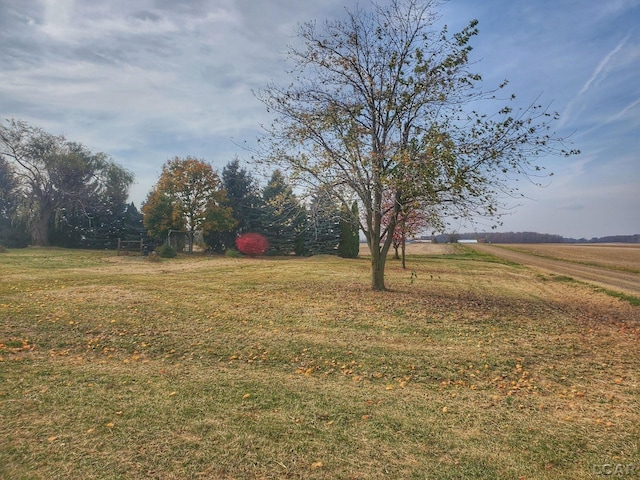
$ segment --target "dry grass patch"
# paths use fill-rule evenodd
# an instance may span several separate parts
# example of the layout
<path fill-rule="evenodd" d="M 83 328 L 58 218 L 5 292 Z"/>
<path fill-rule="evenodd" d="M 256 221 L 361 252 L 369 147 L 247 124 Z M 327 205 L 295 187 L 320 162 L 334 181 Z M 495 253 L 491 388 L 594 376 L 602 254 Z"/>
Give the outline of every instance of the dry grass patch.
<path fill-rule="evenodd" d="M 640 309 L 579 284 L 559 282 L 463 249 L 447 256 L 410 256 L 408 272 L 390 260 L 388 275 L 391 292 L 379 293 L 368 291 L 368 261 L 320 257 L 301 259 L 240 259 L 188 257 L 152 264 L 133 257 L 112 258 L 93 252 L 50 251 L 52 268 L 38 269 L 42 251 L 6 251 L 0 273 L 9 280 L 0 286 L 0 462 L 0 478 L 229 478 L 452 478 L 592 478 L 595 465 L 610 463 L 640 464 L 639 366 Z"/>

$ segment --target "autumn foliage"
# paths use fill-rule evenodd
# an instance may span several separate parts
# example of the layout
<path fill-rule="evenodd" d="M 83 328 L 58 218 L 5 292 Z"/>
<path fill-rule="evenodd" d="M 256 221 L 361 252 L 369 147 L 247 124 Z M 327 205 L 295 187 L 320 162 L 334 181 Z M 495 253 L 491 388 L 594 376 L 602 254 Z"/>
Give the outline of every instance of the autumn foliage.
<path fill-rule="evenodd" d="M 268 248 L 269 244 L 267 239 L 263 235 L 256 233 L 247 233 L 240 236 L 236 239 L 236 246 L 239 251 L 245 255 L 256 256 L 263 255 Z"/>

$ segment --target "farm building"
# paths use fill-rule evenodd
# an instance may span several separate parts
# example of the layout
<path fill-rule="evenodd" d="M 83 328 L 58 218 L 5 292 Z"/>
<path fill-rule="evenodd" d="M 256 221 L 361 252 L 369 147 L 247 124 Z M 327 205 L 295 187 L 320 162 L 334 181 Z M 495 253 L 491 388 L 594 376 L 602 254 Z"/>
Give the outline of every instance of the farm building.
<path fill-rule="evenodd" d="M 477 244 L 478 242 L 478 240 L 474 239 L 460 239 L 456 242 L 458 243 L 465 244 Z"/>

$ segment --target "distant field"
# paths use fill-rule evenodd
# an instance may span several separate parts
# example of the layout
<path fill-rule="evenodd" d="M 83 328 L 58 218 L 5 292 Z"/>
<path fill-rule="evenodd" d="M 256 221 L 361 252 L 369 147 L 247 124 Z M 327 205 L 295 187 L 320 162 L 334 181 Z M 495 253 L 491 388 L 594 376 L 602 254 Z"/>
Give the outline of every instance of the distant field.
<path fill-rule="evenodd" d="M 551 258 L 556 258 L 581 263 L 615 268 L 632 270 L 640 272 L 640 244 L 519 244 L 515 245 L 504 245 L 510 248 Z"/>
<path fill-rule="evenodd" d="M 441 255 L 454 253 L 458 247 L 454 244 L 438 244 L 422 242 L 408 243 L 405 250 L 408 255 Z M 360 255 L 369 255 L 370 253 L 366 243 L 360 243 Z M 390 255 L 394 255 L 394 249 L 390 248 Z"/>
<path fill-rule="evenodd" d="M 567 480 L 601 478 L 604 465 L 640 469 L 640 307 L 563 276 L 532 270 L 464 246 L 423 244 L 414 246 L 431 255 L 410 255 L 406 271 L 396 259 L 388 261 L 387 282 L 392 292 L 370 292 L 368 259 L 347 260 L 334 257 L 237 259 L 188 255 L 156 263 L 135 256 L 117 257 L 115 253 L 50 249 L 7 250 L 0 259 L 0 479 L 217 479 L 504 479 Z"/>

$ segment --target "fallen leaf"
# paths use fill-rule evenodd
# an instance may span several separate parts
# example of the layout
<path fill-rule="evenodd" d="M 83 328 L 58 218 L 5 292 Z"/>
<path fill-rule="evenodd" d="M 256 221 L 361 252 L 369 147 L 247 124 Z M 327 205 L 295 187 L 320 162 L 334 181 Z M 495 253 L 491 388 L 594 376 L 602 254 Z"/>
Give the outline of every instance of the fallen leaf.
<path fill-rule="evenodd" d="M 319 469 L 324 467 L 323 462 L 317 461 L 319 462 L 313 462 L 311 465 L 311 469 Z"/>

